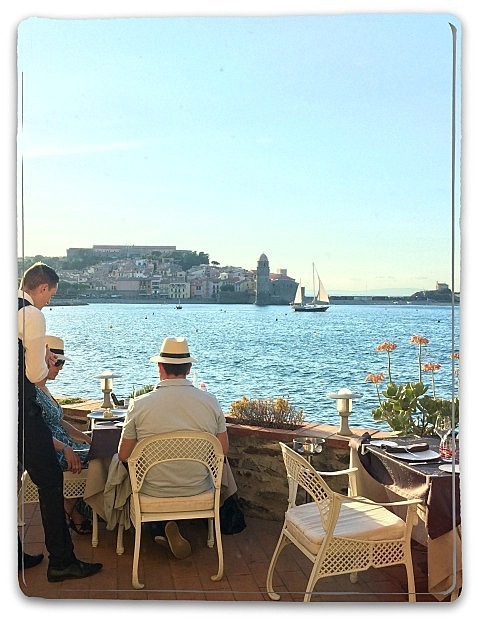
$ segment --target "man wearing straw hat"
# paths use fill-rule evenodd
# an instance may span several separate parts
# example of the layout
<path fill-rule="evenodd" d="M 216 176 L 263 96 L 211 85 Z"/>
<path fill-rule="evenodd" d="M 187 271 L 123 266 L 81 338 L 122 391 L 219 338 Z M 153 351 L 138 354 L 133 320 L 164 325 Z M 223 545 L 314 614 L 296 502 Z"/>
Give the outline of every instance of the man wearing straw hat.
<path fill-rule="evenodd" d="M 138 441 L 151 435 L 181 430 L 192 430 L 209 432 L 218 438 L 226 456 L 229 446 L 224 415 L 215 396 L 209 393 L 196 388 L 186 377 L 196 359 L 191 357 L 186 339 L 181 337 L 173 337 L 164 339 L 159 353 L 149 359 L 158 364 L 160 382 L 153 391 L 135 398 L 130 404 L 123 428 L 118 453 L 119 460 L 126 461 Z M 210 488 L 209 478 L 203 467 L 192 462 L 182 462 L 171 472 L 166 475 L 165 470 L 152 470 L 143 485 L 142 492 L 153 496 L 166 497 L 188 496 L 198 494 Z M 190 544 L 180 533 L 176 521 L 170 521 L 163 525 L 159 522 L 155 525 L 158 537 L 165 536 L 172 552 L 178 558 L 186 558 L 191 552 Z"/>

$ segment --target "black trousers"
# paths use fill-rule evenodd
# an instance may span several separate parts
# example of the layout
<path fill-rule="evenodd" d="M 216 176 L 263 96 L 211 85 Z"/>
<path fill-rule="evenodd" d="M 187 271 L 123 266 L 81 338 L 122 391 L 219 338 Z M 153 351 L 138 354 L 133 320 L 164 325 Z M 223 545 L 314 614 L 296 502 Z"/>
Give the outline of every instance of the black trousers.
<path fill-rule="evenodd" d="M 19 419 L 18 458 L 20 466 L 27 470 L 33 482 L 38 487 L 40 509 L 45 538 L 45 543 L 49 556 L 49 563 L 52 568 L 63 569 L 75 560 L 74 548 L 66 521 L 64 509 L 63 486 L 63 472 L 59 464 L 53 444 L 51 432 L 42 417 L 41 409 L 34 400 L 19 399 Z"/>

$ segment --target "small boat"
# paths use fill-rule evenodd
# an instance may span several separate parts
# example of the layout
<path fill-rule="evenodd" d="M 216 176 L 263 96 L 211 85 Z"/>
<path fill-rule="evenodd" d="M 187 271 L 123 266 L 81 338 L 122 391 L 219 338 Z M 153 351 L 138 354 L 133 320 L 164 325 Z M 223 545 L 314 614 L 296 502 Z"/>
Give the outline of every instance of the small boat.
<path fill-rule="evenodd" d="M 182 309 L 182 305 L 180 304 L 180 300 L 179 298 L 178 303 L 175 307 L 177 308 L 175 309 Z"/>
<path fill-rule="evenodd" d="M 293 310 L 297 312 L 325 312 L 330 306 L 329 297 L 325 288 L 315 268 L 315 264 L 313 264 L 313 285 L 314 297 L 310 303 L 305 303 L 304 290 L 299 280 L 299 284 L 294 301 L 290 304 Z M 318 281 L 318 292 L 315 291 L 315 280 L 316 276 Z"/>

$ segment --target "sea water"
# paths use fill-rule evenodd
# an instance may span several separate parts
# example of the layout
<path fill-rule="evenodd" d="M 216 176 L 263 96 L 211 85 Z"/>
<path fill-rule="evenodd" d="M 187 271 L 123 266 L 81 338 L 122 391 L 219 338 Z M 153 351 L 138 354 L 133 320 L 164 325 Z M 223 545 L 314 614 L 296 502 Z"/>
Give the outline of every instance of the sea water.
<path fill-rule="evenodd" d="M 195 383 L 205 382 L 208 390 L 216 395 L 226 414 L 232 402 L 244 396 L 259 399 L 285 397 L 298 409 L 305 411 L 306 420 L 315 423 L 340 424 L 335 401 L 326 395 L 345 387 L 363 396 L 355 401 L 348 425 L 367 429 L 387 426 L 375 422 L 370 413 L 378 404 L 376 386 L 365 381 L 367 374 L 383 371 L 386 379 L 378 386 L 383 389 L 388 380 L 387 353 L 376 351 L 376 347 L 387 339 L 398 346 L 391 354 L 391 375 L 395 383 L 419 380 L 418 346 L 409 342 L 412 335 L 424 335 L 430 342 L 422 347 L 422 362 L 440 363 L 442 368 L 434 373 L 436 395 L 451 399 L 453 383 L 451 352 L 459 350 L 459 308 L 442 305 L 333 305 L 324 313 L 295 313 L 288 306 L 215 305 L 185 304 L 179 311 L 174 304 L 93 304 L 82 306 L 46 306 L 43 310 L 47 323 L 47 333 L 64 338 L 66 355 L 71 358 L 50 387 L 53 395 L 102 399 L 100 380 L 94 377 L 107 368 L 115 373 L 114 394 L 123 399 L 146 384 L 156 385 L 158 378 L 157 365 L 148 359 L 158 352 L 165 336 L 184 336 L 196 361 L 189 376 Z M 422 373 L 422 379 L 432 390 L 430 373 Z M 456 360 L 453 368 L 460 368 Z"/>

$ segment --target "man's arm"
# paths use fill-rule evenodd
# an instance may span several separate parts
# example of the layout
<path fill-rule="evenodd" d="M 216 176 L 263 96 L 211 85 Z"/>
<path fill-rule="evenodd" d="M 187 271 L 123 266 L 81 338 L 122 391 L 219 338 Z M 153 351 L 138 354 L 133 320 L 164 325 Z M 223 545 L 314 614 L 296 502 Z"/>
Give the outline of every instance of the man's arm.
<path fill-rule="evenodd" d="M 45 338 L 46 327 L 44 315 L 34 306 L 27 306 L 18 311 L 18 337 L 22 340 L 25 351 L 25 370 L 28 380 L 33 383 L 38 383 L 47 377 L 48 373 L 48 368 L 45 359 L 45 353 L 46 349 Z"/>
<path fill-rule="evenodd" d="M 137 443 L 136 439 L 121 438 L 118 451 L 118 457 L 120 461 L 125 461 L 128 459 Z"/>
<path fill-rule="evenodd" d="M 217 433 L 216 436 L 220 442 L 221 443 L 224 455 L 227 455 L 229 447 L 228 436 L 227 431 Z"/>

